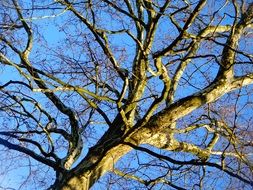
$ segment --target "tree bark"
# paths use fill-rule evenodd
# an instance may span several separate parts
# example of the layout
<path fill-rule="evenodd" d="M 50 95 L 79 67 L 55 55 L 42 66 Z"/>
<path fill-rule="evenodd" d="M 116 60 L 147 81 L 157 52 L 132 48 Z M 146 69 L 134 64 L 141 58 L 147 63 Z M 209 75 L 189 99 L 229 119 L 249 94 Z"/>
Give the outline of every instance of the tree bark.
<path fill-rule="evenodd" d="M 114 166 L 114 165 L 122 156 L 126 154 L 132 149 L 131 147 L 126 145 L 120 144 L 116 141 L 115 143 L 119 144 L 109 150 L 103 150 L 97 146 L 95 150 L 90 150 L 86 160 L 82 162 L 75 168 L 60 179 L 58 183 L 56 183 L 52 189 L 59 190 L 86 190 L 90 188 L 96 181 L 108 171 L 113 170 Z"/>
<path fill-rule="evenodd" d="M 177 143 L 175 139 L 168 139 L 167 136 L 173 137 L 173 130 L 169 131 L 169 126 L 173 124 L 176 120 L 190 113 L 194 110 L 207 103 L 214 101 L 226 93 L 233 90 L 239 85 L 248 85 L 247 79 L 245 79 L 243 84 L 239 78 L 233 78 L 232 72 L 228 71 L 221 77 L 208 87 L 202 90 L 202 91 L 180 100 L 164 110 L 151 117 L 150 121 L 146 125 L 142 126 L 137 123 L 135 127 L 131 129 L 123 136 L 113 138 L 113 135 L 109 135 L 111 132 L 105 134 L 99 143 L 94 148 L 90 149 L 86 159 L 81 162 L 77 167 L 71 170 L 64 176 L 59 181 L 54 187 L 53 189 L 60 190 L 60 189 L 69 190 L 87 190 L 102 176 L 107 172 L 113 169 L 115 163 L 132 149 L 130 146 L 123 144 L 126 142 L 136 145 L 145 144 L 150 144 L 161 148 L 166 146 L 166 149 L 176 149 L 180 148 L 187 151 L 196 151 L 192 154 L 199 154 L 198 150 L 193 150 L 195 147 L 178 147 L 182 144 Z M 203 152 L 203 156 L 206 157 L 206 152 Z M 250 84 L 253 81 L 249 80 Z"/>

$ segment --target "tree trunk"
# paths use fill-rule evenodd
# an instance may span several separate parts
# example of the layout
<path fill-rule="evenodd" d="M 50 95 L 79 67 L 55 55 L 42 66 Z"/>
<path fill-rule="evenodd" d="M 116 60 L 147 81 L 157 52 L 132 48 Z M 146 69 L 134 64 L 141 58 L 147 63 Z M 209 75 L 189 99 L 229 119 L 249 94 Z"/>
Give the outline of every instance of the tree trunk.
<path fill-rule="evenodd" d="M 95 151 L 94 149 L 89 151 L 87 158 L 84 162 L 81 162 L 78 166 L 62 177 L 59 180 L 51 189 L 56 190 L 87 190 L 103 175 L 108 171 L 113 170 L 114 166 L 114 165 L 122 156 L 126 154 L 132 149 L 130 146 L 119 144 L 119 141 L 115 146 L 110 149 L 106 150 L 102 150 L 98 147 L 96 147 Z"/>
<path fill-rule="evenodd" d="M 209 102 L 213 101 L 224 94 L 232 90 L 237 83 L 233 84 L 225 80 L 217 80 L 217 82 L 197 94 L 181 99 L 179 103 L 177 102 L 166 109 L 150 118 L 149 122 L 144 126 L 140 126 L 129 130 L 128 135 L 125 135 L 125 138 L 121 138 L 123 134 L 120 134 L 119 125 L 118 126 L 118 130 L 113 130 L 109 131 L 102 137 L 100 142 L 96 146 L 89 150 L 87 157 L 80 164 L 70 171 L 59 180 L 52 189 L 57 190 L 63 189 L 66 190 L 87 190 L 103 175 L 108 171 L 113 170 L 115 163 L 132 149 L 130 146 L 124 144 L 123 142 L 129 142 L 136 145 L 144 144 L 145 143 L 160 147 L 164 146 L 168 141 L 169 131 L 163 132 L 166 129 L 178 119 L 188 114 L 202 105 Z M 177 143 L 169 143 L 172 149 L 175 145 L 182 149 Z M 169 140 L 173 142 L 173 138 Z M 158 146 L 159 143 L 162 144 Z"/>

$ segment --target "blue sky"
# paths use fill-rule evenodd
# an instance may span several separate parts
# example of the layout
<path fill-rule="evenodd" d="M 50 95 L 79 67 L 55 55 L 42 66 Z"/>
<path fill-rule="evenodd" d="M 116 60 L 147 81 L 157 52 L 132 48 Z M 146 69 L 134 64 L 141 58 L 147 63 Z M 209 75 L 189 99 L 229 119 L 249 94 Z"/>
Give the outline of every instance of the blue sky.
<path fill-rule="evenodd" d="M 71 36 L 67 36 L 64 32 L 65 30 L 69 32 L 73 31 L 77 32 L 86 29 L 81 25 L 73 25 L 74 21 L 69 20 L 70 24 L 68 26 L 66 22 L 70 13 L 66 12 L 58 16 L 54 17 L 50 11 L 46 11 L 38 14 L 34 13 L 32 22 L 37 26 L 36 30 L 39 30 L 41 36 L 34 36 L 37 41 L 41 37 L 43 39 L 40 44 L 36 41 L 30 58 L 39 63 L 43 61 L 45 67 L 49 66 L 60 67 L 61 62 L 60 59 L 55 56 L 56 53 L 63 53 L 69 56 L 75 56 L 75 45 L 68 47 L 68 43 L 65 39 Z M 213 62 L 207 63 L 200 59 L 198 61 L 194 61 L 187 67 L 186 71 L 181 80 L 175 96 L 178 99 L 192 94 L 198 90 L 191 85 L 197 84 L 199 88 L 204 88 L 207 84 L 207 80 L 199 72 L 205 73 L 209 72 L 210 81 L 214 78 L 218 70 L 217 64 Z M 127 58 L 121 63 L 123 68 L 124 67 L 130 68 L 135 49 L 133 41 L 125 35 L 114 35 L 108 39 L 117 46 L 123 46 L 127 48 L 126 56 Z M 16 189 L 18 183 L 23 180 L 22 177 L 27 175 L 29 171 L 27 168 L 19 168 L 21 169 L 11 171 L 9 174 L 2 179 L 0 174 L 0 186 L 10 185 Z M 163 36 L 168 36 L 168 30 L 170 36 L 174 37 L 178 34 L 169 28 L 171 28 L 171 23 L 165 19 L 160 24 L 158 35 L 156 37 L 158 41 Z M 10 80 L 18 80 L 20 78 L 17 72 L 9 67 L 5 67 L 1 73 L 2 76 L 1 81 L 2 84 Z M 116 20 L 115 21 L 107 15 L 102 15 L 105 19 L 100 24 L 110 28 L 118 27 Z M 154 79 L 149 82 L 149 84 L 154 92 L 160 93 L 163 86 L 162 82 L 158 83 L 158 79 Z M 106 128 L 105 125 L 100 124 L 99 128 L 90 125 L 90 130 L 97 134 L 95 138 L 101 136 Z M 223 1 L 209 1 L 210 3 L 204 11 L 208 12 L 213 5 L 219 7 L 220 2 L 225 2 Z M 83 155 L 87 154 L 88 147 L 95 143 L 96 139 L 92 139 L 88 137 L 89 143 L 83 151 Z M 222 19 L 221 24 L 231 24 L 232 20 L 230 16 L 227 15 Z M 169 41 L 164 38 L 163 42 L 161 42 L 154 47 L 153 51 L 159 49 L 165 43 L 169 43 Z M 248 109 L 244 109 L 242 112 L 246 118 L 251 114 L 252 108 Z M 207 49 L 206 48 L 208 44 L 201 46 L 198 54 L 206 53 Z M 144 154 L 139 154 L 143 162 L 147 162 L 151 159 Z M 186 155 L 167 153 L 180 159 Z M 135 152 L 133 151 L 123 159 L 123 161 L 118 163 L 124 163 L 127 158 L 132 156 Z M 233 8 L 231 6 L 224 9 L 220 12 L 221 15 Z M 209 53 L 214 53 L 218 50 L 217 47 L 211 47 Z M 240 100 L 242 104 L 248 100 L 246 96 L 242 96 Z M 82 61 L 86 60 L 85 53 L 79 57 Z M 41 94 L 36 94 L 34 98 L 39 99 L 43 98 Z M 137 166 L 137 160 L 132 160 L 132 165 L 133 167 Z M 98 184 L 92 188 L 95 189 L 104 188 Z M 201 130 L 197 132 L 196 136 L 203 134 L 205 133 Z M 217 185 L 222 185 L 226 180 L 222 179 Z M 62 10 L 56 10 L 54 15 L 62 12 Z M 239 44 L 245 47 L 250 42 Z M 238 67 L 237 72 L 241 73 L 241 67 Z M 118 82 L 118 86 L 122 86 L 122 82 Z M 106 179 L 109 175 L 105 175 L 102 179 Z M 49 16 L 44 18 L 39 18 L 40 16 L 44 16 Z M 171 73 L 173 73 L 174 66 L 172 66 Z M 79 54 L 82 50 L 76 50 Z M 12 57 L 14 61 L 18 60 L 14 57 Z M 37 162 L 32 161 L 32 165 Z M 150 173 L 155 173 L 155 171 L 150 171 Z M 23 1 L 27 3 L 31 1 Z M 24 161 L 28 163 L 26 158 Z M 218 23 L 218 20 L 213 22 Z M 74 103 L 69 105 L 74 106 Z M 52 1 L 48 1 L 44 3 L 51 2 Z M 92 89 L 94 88 L 90 87 L 88 88 Z M 102 118 L 96 118 L 100 120 Z M 161 152 L 165 154 L 167 152 Z"/>

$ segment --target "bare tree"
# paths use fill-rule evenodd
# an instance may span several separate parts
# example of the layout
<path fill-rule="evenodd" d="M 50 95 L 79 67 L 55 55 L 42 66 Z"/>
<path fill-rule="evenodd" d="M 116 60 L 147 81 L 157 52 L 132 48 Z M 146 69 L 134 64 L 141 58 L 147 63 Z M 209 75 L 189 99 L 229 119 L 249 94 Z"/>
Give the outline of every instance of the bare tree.
<path fill-rule="evenodd" d="M 92 187 L 98 189 L 205 189 L 209 187 L 223 189 L 251 189 L 253 185 L 252 168 L 253 104 L 253 66 L 252 38 L 253 30 L 253 4 L 244 0 L 208 0 L 178 0 L 174 1 L 166 0 L 49 0 L 45 1 L 3 0 L 0 4 L 0 60 L 1 66 L 0 103 L 1 185 L 4 189 L 12 187 L 5 181 L 15 174 L 17 184 L 12 188 L 27 189 L 88 189 Z"/>

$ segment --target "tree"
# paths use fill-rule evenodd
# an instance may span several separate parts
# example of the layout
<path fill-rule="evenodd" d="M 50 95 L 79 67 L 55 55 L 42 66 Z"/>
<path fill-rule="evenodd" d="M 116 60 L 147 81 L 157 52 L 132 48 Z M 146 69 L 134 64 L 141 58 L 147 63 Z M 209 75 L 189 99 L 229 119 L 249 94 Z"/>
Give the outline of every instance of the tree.
<path fill-rule="evenodd" d="M 80 189 L 98 188 L 107 189 L 205 189 L 209 187 L 225 189 L 249 189 L 253 187 L 252 164 L 252 116 L 253 80 L 252 55 L 253 4 L 243 0 L 222 1 L 192 0 L 123 0 L 119 1 L 109 0 L 63 0 L 45 1 L 5 0 L 0 2 L 0 25 L 1 101 L 0 106 L 1 120 L 0 135 L 2 176 L 14 175 L 12 169 L 23 168 L 24 178 L 19 179 L 19 188 Z"/>

